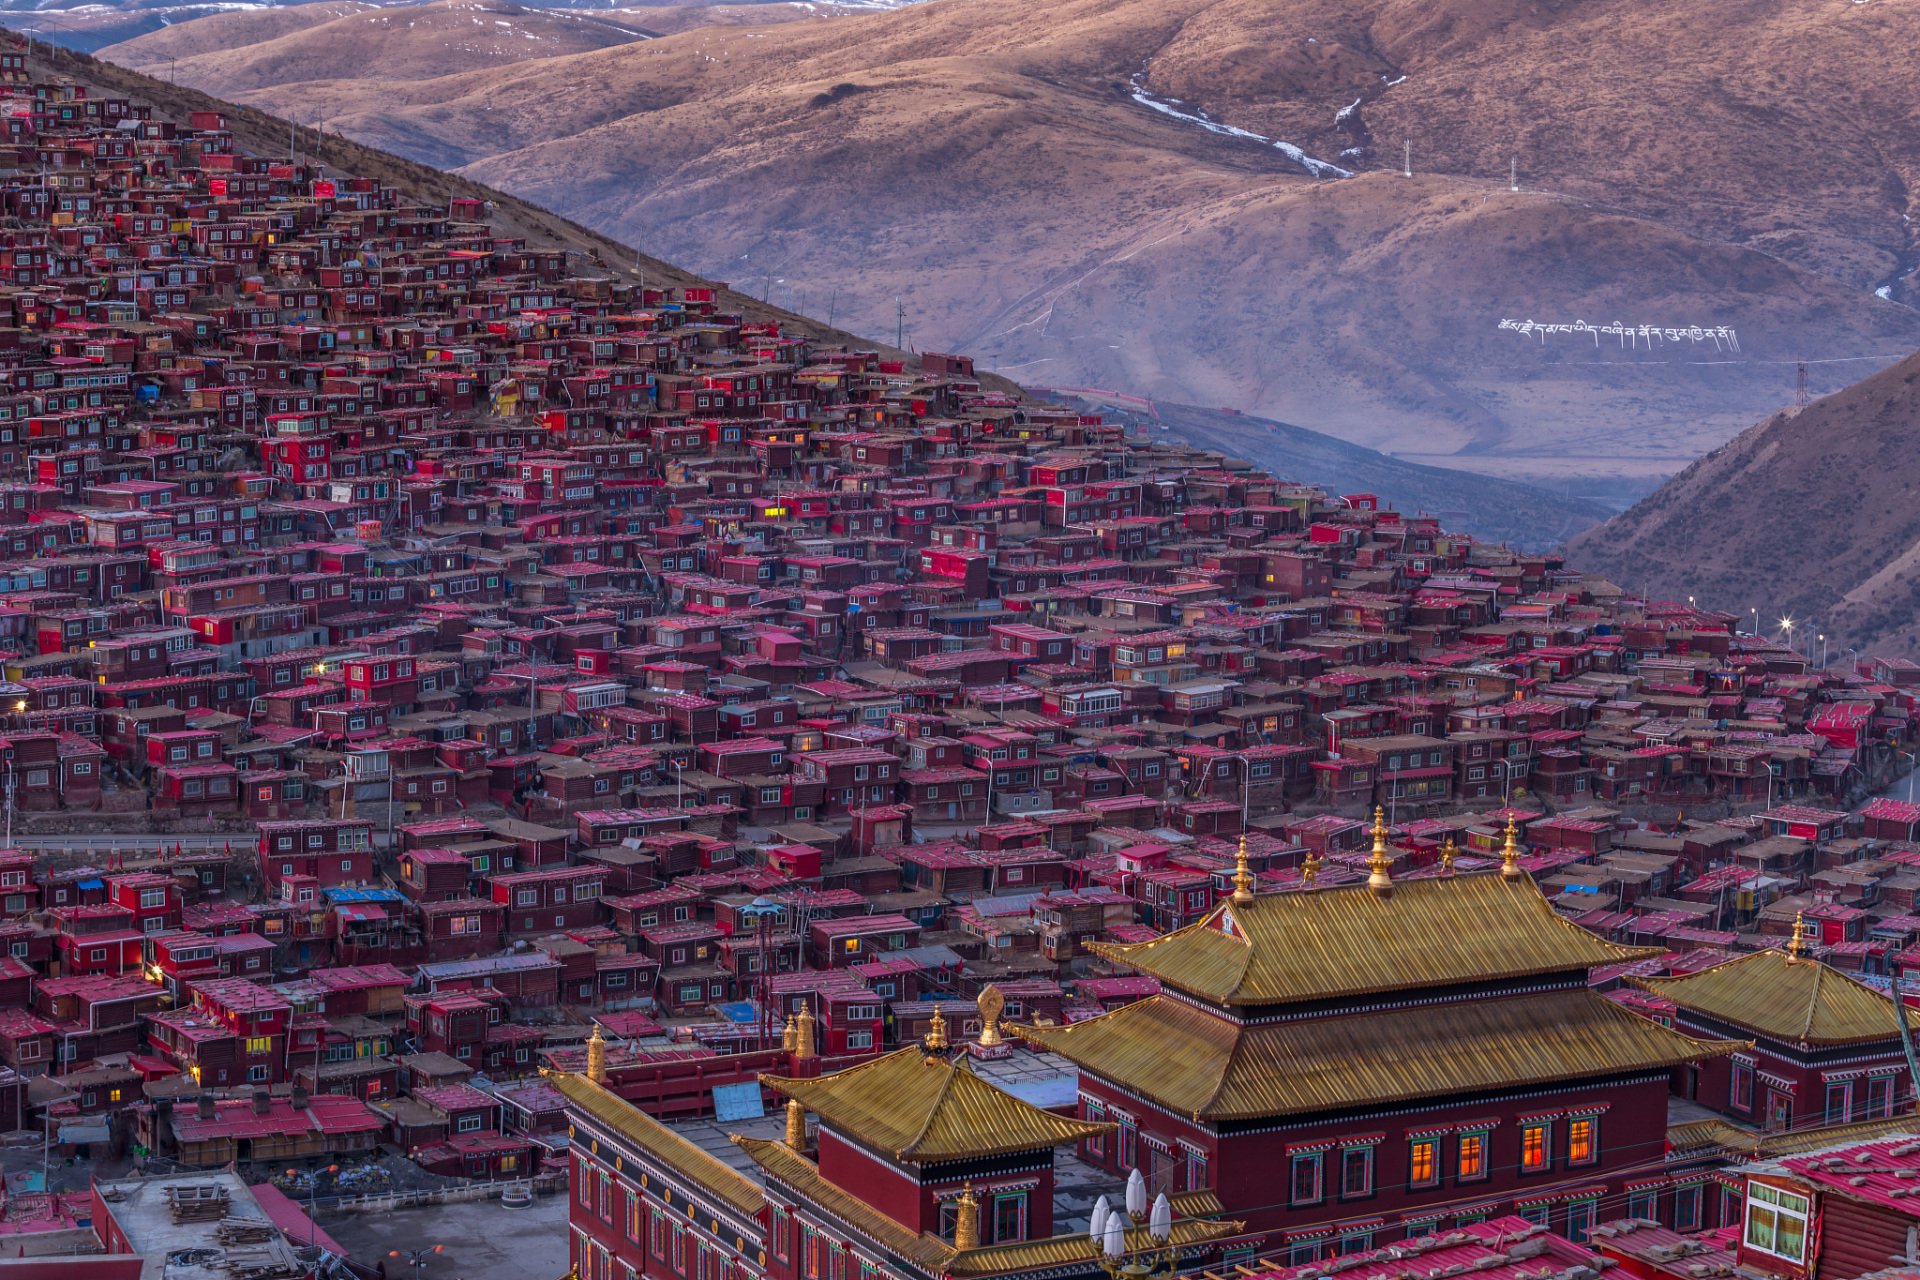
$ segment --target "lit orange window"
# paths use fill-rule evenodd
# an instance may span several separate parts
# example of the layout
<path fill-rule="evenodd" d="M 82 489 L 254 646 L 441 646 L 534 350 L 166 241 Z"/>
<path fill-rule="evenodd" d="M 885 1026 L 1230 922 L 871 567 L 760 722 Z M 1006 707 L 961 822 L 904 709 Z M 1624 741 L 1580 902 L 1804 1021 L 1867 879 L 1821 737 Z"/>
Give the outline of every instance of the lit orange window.
<path fill-rule="evenodd" d="M 1485 1150 L 1486 1134 L 1461 1134 L 1459 1142 L 1458 1177 L 1462 1180 L 1477 1179 L 1486 1176 L 1486 1155 Z"/>
<path fill-rule="evenodd" d="M 1596 1159 L 1595 1140 L 1595 1121 L 1589 1118 L 1575 1119 L 1570 1122 L 1568 1136 L 1568 1162 L 1575 1165 L 1591 1163 Z"/>
<path fill-rule="evenodd" d="M 1538 1171 L 1546 1168 L 1548 1163 L 1547 1131 L 1545 1125 L 1532 1125 L 1522 1128 L 1522 1153 L 1521 1166 L 1523 1171 Z"/>

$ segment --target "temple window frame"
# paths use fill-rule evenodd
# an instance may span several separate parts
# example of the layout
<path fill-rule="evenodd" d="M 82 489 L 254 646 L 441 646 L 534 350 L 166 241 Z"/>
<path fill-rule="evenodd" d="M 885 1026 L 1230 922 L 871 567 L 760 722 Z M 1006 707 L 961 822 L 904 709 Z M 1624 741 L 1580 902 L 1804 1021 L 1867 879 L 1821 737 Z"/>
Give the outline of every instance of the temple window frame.
<path fill-rule="evenodd" d="M 1289 1204 L 1295 1206 L 1320 1204 L 1325 1198 L 1324 1177 L 1324 1151 L 1290 1153 L 1288 1177 Z M 1302 1196 L 1300 1176 L 1303 1167 L 1311 1169 L 1311 1188 L 1309 1194 Z"/>

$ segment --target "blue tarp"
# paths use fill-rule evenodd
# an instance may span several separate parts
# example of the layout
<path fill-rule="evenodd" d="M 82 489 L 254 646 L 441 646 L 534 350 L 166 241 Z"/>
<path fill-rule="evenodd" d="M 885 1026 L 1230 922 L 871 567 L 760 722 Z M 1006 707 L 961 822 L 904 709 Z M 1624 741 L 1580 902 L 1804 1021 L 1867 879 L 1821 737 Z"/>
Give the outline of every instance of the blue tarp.
<path fill-rule="evenodd" d="M 715 1119 L 721 1123 L 762 1118 L 765 1114 L 761 1085 L 756 1080 L 738 1084 L 717 1086 L 713 1090 L 715 1109 Z"/>
<path fill-rule="evenodd" d="M 105 890 L 104 880 L 99 878 L 91 878 L 78 882 L 78 888 L 85 890 Z"/>

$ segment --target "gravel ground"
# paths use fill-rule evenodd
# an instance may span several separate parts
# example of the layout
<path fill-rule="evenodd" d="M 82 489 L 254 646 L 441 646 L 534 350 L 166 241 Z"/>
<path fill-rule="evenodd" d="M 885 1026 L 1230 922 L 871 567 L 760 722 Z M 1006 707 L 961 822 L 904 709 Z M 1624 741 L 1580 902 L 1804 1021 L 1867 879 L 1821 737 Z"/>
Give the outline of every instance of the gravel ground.
<path fill-rule="evenodd" d="M 516 1210 L 502 1208 L 496 1199 L 386 1212 L 323 1216 L 320 1224 L 361 1265 L 377 1267 L 385 1263 L 390 1280 L 412 1280 L 412 1273 L 402 1259 L 388 1258 L 390 1250 L 444 1246 L 419 1274 L 420 1280 L 559 1280 L 568 1270 L 567 1197 L 559 1194 L 537 1197 L 532 1207 Z"/>

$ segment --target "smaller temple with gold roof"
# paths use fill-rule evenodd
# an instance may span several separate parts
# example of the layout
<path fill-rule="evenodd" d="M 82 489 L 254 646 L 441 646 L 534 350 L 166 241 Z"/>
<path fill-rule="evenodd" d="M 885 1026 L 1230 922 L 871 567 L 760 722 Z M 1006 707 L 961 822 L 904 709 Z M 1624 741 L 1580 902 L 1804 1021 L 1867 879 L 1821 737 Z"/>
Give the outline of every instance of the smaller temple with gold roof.
<path fill-rule="evenodd" d="M 1632 979 L 1637 985 L 1671 1003 L 1674 1028 L 1696 1035 L 1746 1038 L 1751 1046 L 1687 1067 L 1681 1082 L 1682 1096 L 1739 1121 L 1773 1131 L 1887 1118 L 1909 1109 L 1913 1097 L 1912 1064 L 1900 1030 L 1920 1025 L 1920 1016 L 1889 996 L 1816 959 L 1801 917 L 1785 947 L 1750 953 L 1682 976 Z"/>
<path fill-rule="evenodd" d="M 1056 1234 L 1053 1216 L 1055 1151 L 1062 1146 L 1108 1140 L 1115 1126 L 1039 1109 L 979 1077 L 966 1046 L 953 1045 L 938 1014 L 925 1041 L 837 1073 L 763 1077 L 763 1083 L 785 1098 L 783 1138 L 733 1137 L 760 1176 L 748 1178 L 619 1097 L 605 1085 L 605 1045 L 595 1030 L 584 1075 L 548 1070 L 545 1078 L 568 1102 L 574 1158 L 571 1253 L 576 1274 L 589 1280 L 650 1276 L 715 1280 L 927 1280 L 943 1277 L 1108 1275 L 1116 1264 L 1086 1232 Z M 1244 1223 L 1222 1220 L 1218 1199 L 1205 1190 L 1169 1197 L 1170 1226 L 1157 1237 L 1143 1214 L 1121 1232 L 1122 1251 L 1187 1266 L 1219 1262 L 1223 1247 L 1244 1239 Z M 796 1067 L 816 1067 L 806 1027 L 795 1025 L 788 1040 Z"/>

